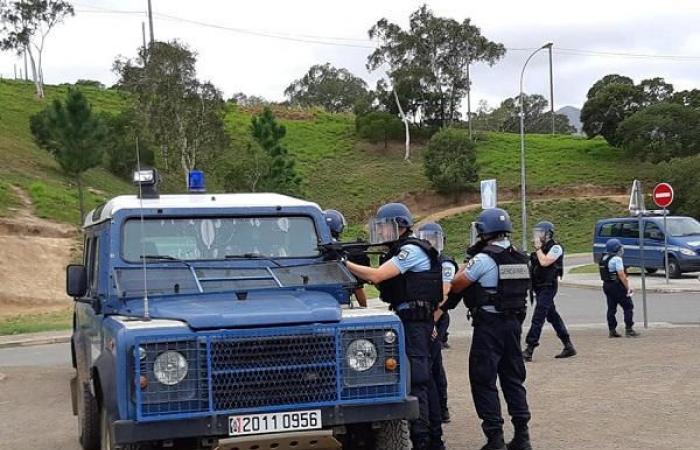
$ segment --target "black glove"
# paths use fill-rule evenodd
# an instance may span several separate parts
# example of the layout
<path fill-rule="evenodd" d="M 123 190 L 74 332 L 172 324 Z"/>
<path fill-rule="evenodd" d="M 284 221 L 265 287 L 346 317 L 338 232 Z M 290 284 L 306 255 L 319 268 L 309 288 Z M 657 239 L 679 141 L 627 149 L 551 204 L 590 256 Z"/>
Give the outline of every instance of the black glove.
<path fill-rule="evenodd" d="M 347 258 L 349 261 L 359 265 L 365 266 L 369 266 L 371 265 L 369 256 L 361 249 L 350 249 L 348 252 Z"/>
<path fill-rule="evenodd" d="M 447 310 L 454 309 L 458 305 L 461 300 L 462 302 L 464 292 L 450 292 L 447 297 L 446 301 L 442 304 L 440 308 L 444 312 L 449 311 Z"/>

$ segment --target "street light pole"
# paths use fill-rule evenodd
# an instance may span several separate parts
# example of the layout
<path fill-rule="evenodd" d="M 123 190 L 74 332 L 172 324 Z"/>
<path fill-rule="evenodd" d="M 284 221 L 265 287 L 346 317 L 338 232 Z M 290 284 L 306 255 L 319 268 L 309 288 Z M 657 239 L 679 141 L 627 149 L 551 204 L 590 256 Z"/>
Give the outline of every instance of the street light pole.
<path fill-rule="evenodd" d="M 521 194 L 522 246 L 522 251 L 527 251 L 527 222 L 526 199 L 525 155 L 525 135 L 524 112 L 524 95 L 523 82 L 525 69 L 530 60 L 540 51 L 547 48 L 551 49 L 553 43 L 550 42 L 532 52 L 526 60 L 522 68 L 520 76 L 520 92 L 519 96 L 520 112 L 520 138 L 521 150 L 520 154 L 521 172 Z"/>
<path fill-rule="evenodd" d="M 552 45 L 548 45 L 549 61 L 550 83 L 550 108 L 552 127 L 552 135 L 556 134 L 555 133 L 555 122 L 554 109 L 553 78 L 553 74 L 552 51 Z"/>

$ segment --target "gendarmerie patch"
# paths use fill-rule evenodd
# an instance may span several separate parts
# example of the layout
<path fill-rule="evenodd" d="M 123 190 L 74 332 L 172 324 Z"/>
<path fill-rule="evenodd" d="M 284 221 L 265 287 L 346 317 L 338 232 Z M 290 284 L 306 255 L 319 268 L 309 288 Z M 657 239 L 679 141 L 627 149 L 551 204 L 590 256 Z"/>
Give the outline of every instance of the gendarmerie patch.
<path fill-rule="evenodd" d="M 399 260 L 404 260 L 408 257 L 409 253 L 407 250 L 401 250 L 397 257 L 398 257 Z"/>
<path fill-rule="evenodd" d="M 530 279 L 530 274 L 529 269 L 527 264 L 506 264 L 499 266 L 499 278 L 503 280 L 512 279 Z"/>

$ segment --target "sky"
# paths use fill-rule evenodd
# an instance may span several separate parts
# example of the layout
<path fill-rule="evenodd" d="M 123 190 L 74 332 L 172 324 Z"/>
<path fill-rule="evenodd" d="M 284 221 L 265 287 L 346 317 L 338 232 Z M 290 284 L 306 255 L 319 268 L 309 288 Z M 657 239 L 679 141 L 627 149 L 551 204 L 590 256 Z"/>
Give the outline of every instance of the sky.
<path fill-rule="evenodd" d="M 338 67 L 345 67 L 374 86 L 382 71 L 368 72 L 364 64 L 374 44 L 367 38 L 367 30 L 382 17 L 407 28 L 409 14 L 425 2 L 438 15 L 460 20 L 469 17 L 488 39 L 505 44 L 509 50 L 504 58 L 492 67 L 477 63 L 472 70 L 472 109 L 483 99 L 492 107 L 518 93 L 520 72 L 527 57 L 534 49 L 553 41 L 554 103 L 557 109 L 565 105 L 582 106 L 588 89 L 597 80 L 608 73 L 621 73 L 637 81 L 659 75 L 679 89 L 700 88 L 700 3 L 696 0 L 591 0 L 574 2 L 557 0 L 493 0 L 489 1 L 457 0 L 416 1 L 412 0 L 356 0 L 349 2 L 306 0 L 229 1 L 221 0 L 152 0 L 154 15 L 154 33 L 157 40 L 180 39 L 198 54 L 198 76 L 215 84 L 227 97 L 238 91 L 272 100 L 283 100 L 285 87 L 305 73 L 311 65 L 329 62 Z M 44 56 L 44 78 L 47 83 L 73 82 L 79 79 L 94 79 L 111 86 L 117 79 L 111 69 L 114 59 L 120 55 L 133 57 L 142 41 L 141 23 L 146 20 L 146 0 L 80 0 L 73 2 L 77 14 L 57 27 L 49 37 Z M 549 63 L 546 50 L 533 57 L 525 72 L 525 92 L 549 95 Z M 0 53 L 0 77 L 12 78 L 15 63 L 18 71 L 23 64 L 13 53 Z"/>

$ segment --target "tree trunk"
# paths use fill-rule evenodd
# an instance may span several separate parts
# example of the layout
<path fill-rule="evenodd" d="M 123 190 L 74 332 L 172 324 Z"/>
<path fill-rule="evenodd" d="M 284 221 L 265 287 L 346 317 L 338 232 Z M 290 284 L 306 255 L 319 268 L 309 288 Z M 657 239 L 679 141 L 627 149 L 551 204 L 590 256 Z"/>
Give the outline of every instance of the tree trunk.
<path fill-rule="evenodd" d="M 76 176 L 76 180 L 78 189 L 79 204 L 80 214 L 80 226 L 82 227 L 85 215 L 84 206 L 84 199 L 82 183 L 81 174 L 77 174 Z"/>
<path fill-rule="evenodd" d="M 396 103 L 405 126 L 405 133 L 406 137 L 405 146 L 405 150 L 404 161 L 410 161 L 410 134 L 409 123 L 399 101 L 399 99 L 395 88 L 393 91 Z"/>
<path fill-rule="evenodd" d="M 36 92 L 37 97 L 44 98 L 44 92 L 42 83 L 39 75 L 37 66 L 36 61 L 30 47 L 28 45 L 26 48 L 29 55 L 31 68 L 32 70 L 32 75 L 35 86 Z"/>

